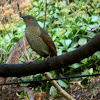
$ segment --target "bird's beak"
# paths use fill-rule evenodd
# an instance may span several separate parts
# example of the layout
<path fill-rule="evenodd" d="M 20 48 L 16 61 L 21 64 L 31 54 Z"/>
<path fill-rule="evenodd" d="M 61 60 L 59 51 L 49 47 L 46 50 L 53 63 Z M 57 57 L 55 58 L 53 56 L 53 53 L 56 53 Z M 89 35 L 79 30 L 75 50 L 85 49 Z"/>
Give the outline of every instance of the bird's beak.
<path fill-rule="evenodd" d="M 24 18 L 24 16 L 22 15 L 19 16 L 22 18 Z"/>

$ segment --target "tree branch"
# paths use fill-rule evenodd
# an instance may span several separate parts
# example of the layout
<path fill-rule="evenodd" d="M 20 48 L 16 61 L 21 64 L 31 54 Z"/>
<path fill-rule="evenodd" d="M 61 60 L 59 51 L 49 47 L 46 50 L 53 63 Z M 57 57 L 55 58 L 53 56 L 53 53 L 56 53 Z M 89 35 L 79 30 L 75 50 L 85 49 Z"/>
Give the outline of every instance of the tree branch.
<path fill-rule="evenodd" d="M 71 52 L 67 53 L 64 54 L 59 56 L 55 56 L 46 60 L 47 61 L 39 61 L 33 62 L 22 64 L 2 64 L 1 62 L 0 67 L 0 77 L 17 77 L 31 75 L 39 73 L 43 73 L 49 71 L 54 70 L 70 65 L 74 63 L 80 62 L 81 60 L 90 56 L 94 54 L 95 52 L 100 50 L 100 34 L 96 35 L 96 37 L 92 39 L 86 44 Z"/>

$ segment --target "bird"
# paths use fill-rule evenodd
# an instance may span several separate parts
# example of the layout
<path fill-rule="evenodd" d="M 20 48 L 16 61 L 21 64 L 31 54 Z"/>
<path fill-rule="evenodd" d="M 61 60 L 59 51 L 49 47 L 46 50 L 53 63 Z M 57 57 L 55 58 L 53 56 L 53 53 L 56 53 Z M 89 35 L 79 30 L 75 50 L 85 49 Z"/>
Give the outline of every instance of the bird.
<path fill-rule="evenodd" d="M 28 42 L 31 48 L 38 54 L 42 57 L 47 58 L 45 57 L 51 56 L 49 57 L 57 56 L 56 46 L 55 45 L 51 38 L 45 30 L 40 26 L 35 18 L 36 17 L 34 17 L 30 15 L 28 15 L 22 16 L 24 15 L 20 16 L 23 18 L 26 25 L 25 35 Z"/>
<path fill-rule="evenodd" d="M 25 35 L 27 40 L 29 44 L 33 51 L 34 50 L 38 55 L 39 53 L 40 57 L 48 58 L 49 57 L 57 56 L 57 52 L 56 47 L 54 43 L 51 38 L 45 30 L 40 26 L 35 18 L 36 17 L 34 17 L 30 15 L 26 15 L 24 16 L 22 15 L 19 17 L 23 18 L 26 25 Z M 55 72 L 56 76 L 61 76 L 62 70 L 63 69 L 57 69 Z"/>

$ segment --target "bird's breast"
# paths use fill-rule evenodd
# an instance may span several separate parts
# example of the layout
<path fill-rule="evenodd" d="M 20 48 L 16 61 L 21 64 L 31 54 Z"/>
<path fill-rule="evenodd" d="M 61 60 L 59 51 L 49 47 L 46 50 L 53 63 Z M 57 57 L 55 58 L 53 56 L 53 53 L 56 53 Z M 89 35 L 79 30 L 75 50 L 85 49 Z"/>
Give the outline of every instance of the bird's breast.
<path fill-rule="evenodd" d="M 49 48 L 40 36 L 41 32 L 39 27 L 34 26 L 26 28 L 26 34 L 25 34 L 29 44 L 32 49 L 36 52 L 42 56 L 50 55 L 50 51 Z"/>
<path fill-rule="evenodd" d="M 39 36 L 41 34 L 40 29 L 39 27 L 35 26 L 31 26 L 26 28 L 26 32 L 28 35 L 35 36 Z"/>

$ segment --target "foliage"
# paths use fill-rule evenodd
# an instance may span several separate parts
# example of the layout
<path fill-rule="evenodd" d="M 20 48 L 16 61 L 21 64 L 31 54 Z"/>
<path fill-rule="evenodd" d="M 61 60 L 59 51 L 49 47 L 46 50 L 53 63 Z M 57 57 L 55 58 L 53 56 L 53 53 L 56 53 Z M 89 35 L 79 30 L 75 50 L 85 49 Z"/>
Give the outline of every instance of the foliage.
<path fill-rule="evenodd" d="M 68 3 L 66 4 L 65 0 L 60 1 L 58 0 L 47 0 L 46 22 L 45 30 L 49 32 L 48 33 L 51 37 L 55 44 L 57 48 L 57 54 L 59 55 L 72 51 L 85 44 L 92 38 L 97 34 L 100 32 L 100 28 L 96 29 L 95 31 L 91 31 L 91 28 L 98 26 L 100 22 L 100 4 L 99 0 L 87 0 L 86 2 L 81 0 L 80 1 L 76 0 L 70 4 L 71 8 L 75 11 L 74 12 L 70 10 Z M 14 45 L 21 39 L 23 35 L 25 30 L 25 26 L 24 22 L 20 19 L 16 9 L 13 8 L 17 6 L 15 1 L 10 4 L 6 5 L 2 7 L 1 5 L 0 9 L 2 13 L 1 12 L 1 16 L 2 18 L 7 20 L 7 22 L 3 25 L 5 25 L 5 29 L 2 24 L 1 22 L 0 26 L 0 62 L 5 63 L 8 57 L 13 49 Z M 81 62 L 68 66 L 64 66 L 66 67 L 64 69 L 63 67 L 64 75 L 83 74 L 91 74 L 95 72 L 99 72 L 100 70 L 100 51 L 98 51 L 92 56 L 88 58 L 83 59 Z M 45 14 L 45 10 L 43 0 L 26 0 L 28 1 L 23 1 L 20 6 L 20 8 L 23 14 L 28 14 L 33 16 L 37 19 L 39 24 L 43 27 L 43 23 Z M 27 56 L 24 52 L 24 55 L 26 55 L 29 61 L 32 57 L 33 51 L 29 48 L 27 51 L 28 55 Z M 64 79 L 61 83 L 61 81 L 59 81 L 60 85 L 66 87 L 68 82 L 67 83 Z M 34 77 L 38 79 L 38 75 L 36 76 L 30 76 L 31 78 L 31 80 L 35 78 Z M 22 57 L 20 61 L 19 62 L 19 63 L 23 63 L 21 61 L 25 61 L 26 60 Z M 52 86 L 50 92 L 52 95 L 52 88 L 54 91 L 54 88 Z M 23 81 L 27 80 L 27 78 L 22 78 Z M 39 77 L 44 78 L 40 73 L 39 76 Z M 44 88 L 43 84 L 42 82 L 40 87 L 43 86 L 42 88 Z M 48 83 L 44 85 L 46 85 L 45 89 L 46 88 L 48 87 Z M 40 55 L 37 55 L 37 59 L 39 56 Z M 76 13 L 78 16 L 78 17 L 75 15 Z M 52 71 L 51 73 L 53 75 L 54 75 Z M 6 27 L 7 32 L 5 30 Z M 8 31 L 9 34 L 7 34 Z M 54 93 L 53 96 L 55 96 Z M 81 22 L 80 20 L 81 18 Z"/>

